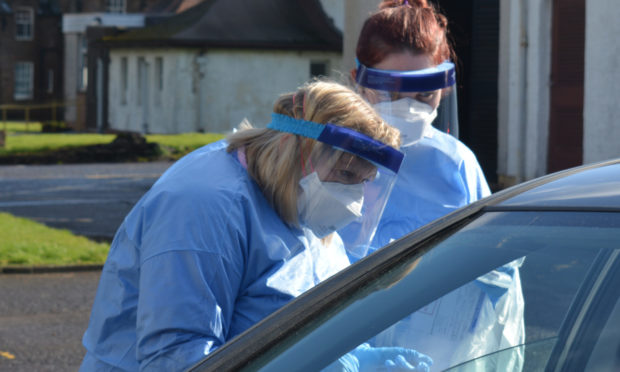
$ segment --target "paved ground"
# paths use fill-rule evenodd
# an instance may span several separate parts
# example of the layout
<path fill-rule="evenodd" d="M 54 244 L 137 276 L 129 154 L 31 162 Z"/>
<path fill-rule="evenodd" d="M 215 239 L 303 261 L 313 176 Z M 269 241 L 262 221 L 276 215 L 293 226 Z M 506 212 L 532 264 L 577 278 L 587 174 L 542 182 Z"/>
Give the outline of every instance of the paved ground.
<path fill-rule="evenodd" d="M 146 192 L 155 181 L 172 163 L 168 162 L 154 162 L 150 163 L 133 163 L 18 166 L 0 166 L 0 210 L 18 216 L 26 217 L 56 228 L 66 228 L 78 234 L 95 239 L 110 240 L 124 217 L 141 196 Z"/>
<path fill-rule="evenodd" d="M 100 271 L 86 272 L 45 274 L 4 274 L 0 276 L 0 371 L 24 372 L 77 371 L 84 353 L 81 343 L 81 337 L 87 325 Z"/>
<path fill-rule="evenodd" d="M 171 163 L 108 164 L 32 166 L 0 166 L 0 211 L 33 219 L 55 228 L 66 228 L 76 233 L 93 238 L 109 240 L 133 205 Z M 99 277 L 100 271 L 85 272 L 34 274 L 0 274 L 0 371 L 22 372 L 41 371 L 76 371 L 84 354 L 81 338 L 87 324 Z"/>

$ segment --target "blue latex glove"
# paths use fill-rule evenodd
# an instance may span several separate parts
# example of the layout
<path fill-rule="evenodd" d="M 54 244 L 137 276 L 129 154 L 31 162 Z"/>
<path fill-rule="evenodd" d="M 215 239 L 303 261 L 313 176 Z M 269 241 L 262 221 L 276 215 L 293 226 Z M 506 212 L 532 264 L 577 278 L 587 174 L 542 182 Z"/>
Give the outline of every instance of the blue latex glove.
<path fill-rule="evenodd" d="M 361 372 L 382 371 L 397 372 L 404 371 L 429 372 L 430 367 L 433 363 L 432 359 L 428 356 L 411 349 L 399 347 L 385 347 L 373 348 L 367 344 L 363 344 L 344 356 L 324 370 L 331 372 Z"/>

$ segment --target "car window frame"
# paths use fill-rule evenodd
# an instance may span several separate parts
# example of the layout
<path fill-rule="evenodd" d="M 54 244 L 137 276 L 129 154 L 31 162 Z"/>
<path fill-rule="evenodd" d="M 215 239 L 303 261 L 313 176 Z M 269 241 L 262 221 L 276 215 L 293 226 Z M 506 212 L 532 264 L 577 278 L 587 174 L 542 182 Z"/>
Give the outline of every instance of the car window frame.
<path fill-rule="evenodd" d="M 593 351 L 606 323 L 615 307 L 620 295 L 620 247 L 613 251 L 601 251 L 578 292 L 561 326 L 556 345 L 552 351 L 545 370 L 558 372 L 567 371 L 585 370 Z"/>

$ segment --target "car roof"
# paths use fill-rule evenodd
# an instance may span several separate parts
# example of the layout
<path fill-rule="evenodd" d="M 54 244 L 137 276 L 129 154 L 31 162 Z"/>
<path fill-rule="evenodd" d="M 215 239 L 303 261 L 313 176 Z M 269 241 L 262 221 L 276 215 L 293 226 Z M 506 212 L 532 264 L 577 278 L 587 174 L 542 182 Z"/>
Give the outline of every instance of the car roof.
<path fill-rule="evenodd" d="M 492 204 L 495 208 L 515 210 L 519 209 L 536 210 L 546 209 L 563 210 L 602 211 L 600 210 L 620 211 L 620 158 L 610 161 L 583 166 L 552 174 L 541 178 L 531 183 L 525 183 L 507 191 L 508 197 L 503 198 Z"/>

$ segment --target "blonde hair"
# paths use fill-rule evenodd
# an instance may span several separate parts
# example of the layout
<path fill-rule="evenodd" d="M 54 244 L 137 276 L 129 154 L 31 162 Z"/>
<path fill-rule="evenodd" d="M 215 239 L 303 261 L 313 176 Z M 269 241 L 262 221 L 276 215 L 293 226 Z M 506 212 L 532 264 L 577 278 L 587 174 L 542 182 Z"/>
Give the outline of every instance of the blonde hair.
<path fill-rule="evenodd" d="M 292 134 L 264 128 L 253 128 L 249 122 L 244 122 L 239 130 L 228 137 L 228 152 L 243 148 L 246 154 L 248 172 L 261 189 L 265 197 L 283 220 L 290 225 L 298 226 L 297 207 L 298 184 L 303 175 L 301 165 L 302 153 L 309 154 L 319 143 L 312 139 Z M 369 104 L 351 89 L 333 81 L 316 80 L 305 84 L 293 92 L 282 94 L 274 104 L 273 109 L 275 113 L 322 124 L 329 123 L 357 131 L 395 148 L 400 146 L 400 136 L 399 131 L 385 123 Z"/>

